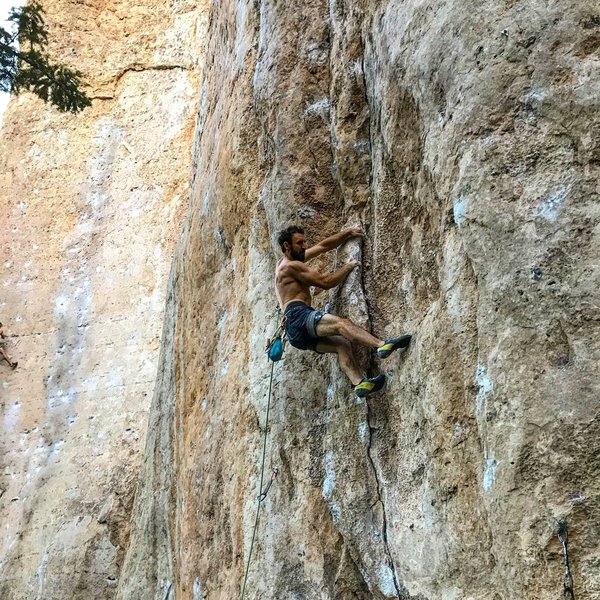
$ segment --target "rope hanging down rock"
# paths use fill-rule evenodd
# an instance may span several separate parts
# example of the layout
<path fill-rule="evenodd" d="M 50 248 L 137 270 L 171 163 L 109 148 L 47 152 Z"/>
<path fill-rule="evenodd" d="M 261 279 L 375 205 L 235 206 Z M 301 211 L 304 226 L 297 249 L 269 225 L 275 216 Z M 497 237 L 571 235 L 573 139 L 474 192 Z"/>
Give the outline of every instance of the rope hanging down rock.
<path fill-rule="evenodd" d="M 252 536 L 248 559 L 246 567 L 243 585 L 240 600 L 244 599 L 245 592 L 249 571 L 252 555 L 255 538 L 258 525 L 261 505 L 265 499 L 272 484 L 275 480 L 278 474 L 278 468 L 273 469 L 271 478 L 267 485 L 263 491 L 264 472 L 268 432 L 270 406 L 272 394 L 272 386 L 275 362 L 271 362 L 271 370 L 269 384 L 267 407 L 264 432 L 262 458 L 261 462 L 260 481 L 259 487 L 260 493 L 257 499 L 257 505 L 256 516 Z"/>

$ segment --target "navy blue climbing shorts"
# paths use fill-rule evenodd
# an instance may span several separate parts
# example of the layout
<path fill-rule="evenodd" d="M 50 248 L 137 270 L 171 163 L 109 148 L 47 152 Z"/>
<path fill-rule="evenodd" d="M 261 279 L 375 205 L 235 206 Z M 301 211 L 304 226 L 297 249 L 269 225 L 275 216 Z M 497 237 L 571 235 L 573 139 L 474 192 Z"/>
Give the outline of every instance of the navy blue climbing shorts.
<path fill-rule="evenodd" d="M 296 348 L 303 350 L 312 350 L 317 352 L 316 346 L 319 341 L 316 331 L 316 327 L 318 322 L 326 313 L 316 310 L 300 301 L 294 301 L 287 305 L 284 313 L 285 317 L 285 328 L 290 344 Z"/>

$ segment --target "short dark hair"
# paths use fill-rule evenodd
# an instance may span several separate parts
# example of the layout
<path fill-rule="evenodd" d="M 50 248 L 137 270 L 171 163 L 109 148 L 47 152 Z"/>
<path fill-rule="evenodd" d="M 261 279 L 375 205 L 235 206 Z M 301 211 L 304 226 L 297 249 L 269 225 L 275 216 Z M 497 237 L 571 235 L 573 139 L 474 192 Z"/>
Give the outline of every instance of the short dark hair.
<path fill-rule="evenodd" d="M 278 242 L 281 248 L 282 252 L 286 252 L 285 251 L 284 245 L 287 241 L 291 246 L 293 234 L 297 233 L 304 234 L 304 230 L 302 227 L 295 225 L 291 225 L 284 230 L 279 233 L 278 238 Z"/>

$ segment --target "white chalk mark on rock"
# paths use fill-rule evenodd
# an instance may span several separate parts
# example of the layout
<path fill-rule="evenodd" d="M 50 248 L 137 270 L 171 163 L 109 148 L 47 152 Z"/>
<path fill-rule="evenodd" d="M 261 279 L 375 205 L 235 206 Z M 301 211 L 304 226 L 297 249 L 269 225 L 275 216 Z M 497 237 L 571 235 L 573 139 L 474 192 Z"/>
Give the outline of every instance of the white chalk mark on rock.
<path fill-rule="evenodd" d="M 492 392 L 493 388 L 493 385 L 487 374 L 487 370 L 485 365 L 478 362 L 476 374 L 476 384 L 478 388 L 478 391 L 476 399 L 476 406 L 477 412 L 481 412 L 483 408 L 485 399 L 488 394 Z"/>
<path fill-rule="evenodd" d="M 489 491 L 494 484 L 496 479 L 497 460 L 489 458 L 486 461 L 485 467 L 483 475 L 483 487 L 484 491 Z"/>
<path fill-rule="evenodd" d="M 543 218 L 550 222 L 556 221 L 562 205 L 566 199 L 569 189 L 564 187 L 559 190 L 549 195 L 538 205 L 534 211 L 534 216 Z"/>
<path fill-rule="evenodd" d="M 324 97 L 307 106 L 304 112 L 304 117 L 306 118 L 314 116 L 320 116 L 324 119 L 328 118 L 331 105 L 329 98 Z"/>
<path fill-rule="evenodd" d="M 381 592 L 387 597 L 396 597 L 396 588 L 394 580 L 394 575 L 392 569 L 387 565 L 380 565 L 377 572 L 378 586 Z"/>
<path fill-rule="evenodd" d="M 334 463 L 335 457 L 332 450 L 328 450 L 325 457 L 324 464 L 325 477 L 323 481 L 322 490 L 323 497 L 327 500 L 331 499 L 336 483 L 336 477 L 334 469 Z"/>
<path fill-rule="evenodd" d="M 453 206 L 453 210 L 454 222 L 460 227 L 464 225 L 465 219 L 465 215 L 466 207 L 464 198 L 460 197 L 455 202 Z"/>

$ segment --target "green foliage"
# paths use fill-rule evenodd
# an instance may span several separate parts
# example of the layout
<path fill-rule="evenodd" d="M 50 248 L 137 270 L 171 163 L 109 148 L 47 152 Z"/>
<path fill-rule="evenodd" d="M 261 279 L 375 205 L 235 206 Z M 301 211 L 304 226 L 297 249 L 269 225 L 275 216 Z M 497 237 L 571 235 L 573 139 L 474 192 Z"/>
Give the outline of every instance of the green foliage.
<path fill-rule="evenodd" d="M 43 18 L 43 9 L 38 2 L 34 1 L 26 6 L 12 9 L 8 19 L 12 26 L 12 31 L 8 31 L 0 27 L 0 90 L 17 94 L 23 90 L 29 90 L 45 101 L 57 107 L 60 111 L 76 113 L 91 105 L 90 99 L 79 89 L 82 73 L 68 68 L 64 65 L 51 63 L 45 53 L 47 42 L 47 30 Z"/>

